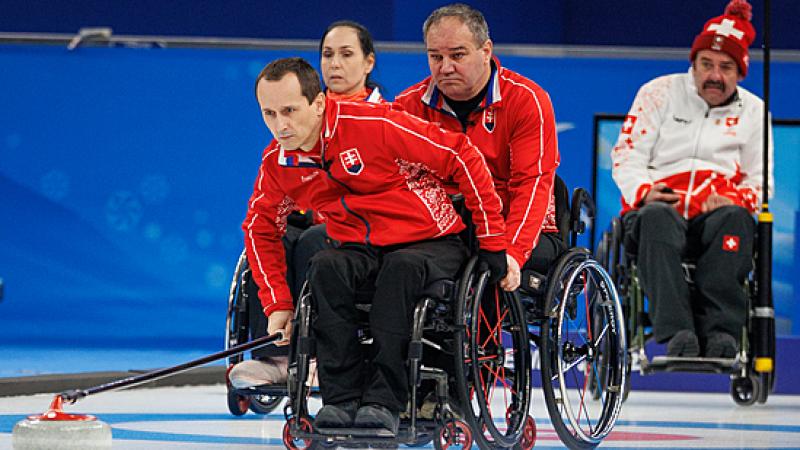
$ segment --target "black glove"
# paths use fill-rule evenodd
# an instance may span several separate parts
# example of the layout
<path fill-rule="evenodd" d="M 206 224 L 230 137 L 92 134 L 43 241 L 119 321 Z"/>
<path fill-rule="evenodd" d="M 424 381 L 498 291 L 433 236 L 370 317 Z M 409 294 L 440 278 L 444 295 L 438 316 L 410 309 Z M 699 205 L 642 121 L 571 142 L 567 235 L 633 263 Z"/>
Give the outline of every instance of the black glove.
<path fill-rule="evenodd" d="M 495 284 L 504 278 L 507 272 L 507 259 L 505 250 L 497 251 L 489 251 L 481 249 L 479 251 L 479 260 L 481 264 L 479 267 L 483 270 L 484 268 L 490 271 L 488 282 L 490 284 Z"/>
<path fill-rule="evenodd" d="M 287 217 L 287 223 L 302 230 L 309 228 L 310 226 L 314 224 L 314 219 L 312 211 L 308 210 L 303 211 L 292 211 Z"/>

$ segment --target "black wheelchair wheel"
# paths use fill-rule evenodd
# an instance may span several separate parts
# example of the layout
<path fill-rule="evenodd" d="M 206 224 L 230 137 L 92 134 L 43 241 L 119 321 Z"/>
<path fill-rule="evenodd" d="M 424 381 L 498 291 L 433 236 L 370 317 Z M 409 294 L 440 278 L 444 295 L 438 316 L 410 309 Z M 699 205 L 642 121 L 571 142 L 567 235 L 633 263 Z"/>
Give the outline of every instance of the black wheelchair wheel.
<path fill-rule="evenodd" d="M 774 384 L 775 376 L 774 372 L 769 372 L 765 373 L 758 373 L 759 382 L 762 388 L 760 392 L 758 397 L 757 402 L 761 404 L 766 403 L 768 396 L 772 392 L 774 388 Z"/>
<path fill-rule="evenodd" d="M 240 416 L 244 415 L 247 411 L 250 405 L 250 401 L 249 397 L 237 394 L 229 389 L 227 392 L 227 403 L 229 411 L 235 416 Z"/>
<path fill-rule="evenodd" d="M 747 376 L 739 376 L 732 378 L 731 382 L 730 391 L 732 397 L 735 403 L 742 406 L 749 406 L 755 403 L 759 399 L 761 387 L 761 381 L 757 375 L 751 374 Z"/>
<path fill-rule="evenodd" d="M 627 354 L 624 317 L 615 288 L 607 272 L 584 249 L 573 248 L 560 257 L 550 275 L 546 296 L 546 319 L 542 325 L 540 354 L 543 391 L 551 421 L 559 437 L 566 446 L 573 449 L 595 448 L 610 433 L 619 414 L 627 381 Z M 596 401 L 589 388 L 593 382 L 599 395 Z"/>
<path fill-rule="evenodd" d="M 481 448 L 507 448 L 517 444 L 522 437 L 526 423 L 530 401 L 530 354 L 527 327 L 523 308 L 517 295 L 492 289 L 489 295 L 485 295 L 487 273 L 478 274 L 473 270 L 466 270 L 455 313 L 457 327 L 455 356 L 458 393 L 461 407 L 466 420 L 473 432 L 473 438 Z"/>
<path fill-rule="evenodd" d="M 287 382 L 288 396 L 288 406 L 295 416 L 304 417 L 308 414 L 307 401 L 310 391 L 310 387 L 307 381 L 312 357 L 311 318 L 311 298 L 309 289 L 306 284 L 302 290 L 300 298 L 295 309 L 295 313 L 289 351 L 288 378 Z"/>
<path fill-rule="evenodd" d="M 244 343 L 249 340 L 247 303 L 245 298 L 244 287 L 250 272 L 244 250 L 238 260 L 230 287 L 227 311 L 225 349 Z M 237 394 L 233 391 L 228 381 L 226 371 L 227 399 L 228 410 L 235 416 L 240 416 L 246 413 L 250 405 L 250 401 L 248 397 Z M 229 357 L 227 361 L 229 373 L 231 367 L 245 359 L 241 353 Z"/>
<path fill-rule="evenodd" d="M 274 396 L 264 394 L 266 395 L 254 395 L 250 397 L 249 409 L 256 414 L 268 414 L 277 408 L 281 403 L 284 398 L 283 396 Z"/>
<path fill-rule="evenodd" d="M 237 345 L 247 342 L 249 339 L 249 328 L 248 311 L 245 291 L 245 287 L 250 277 L 250 270 L 247 261 L 245 252 L 243 251 L 238 260 L 234 273 L 229 292 L 228 304 L 226 322 L 226 333 L 225 348 L 226 350 Z M 228 366 L 230 367 L 243 360 L 243 354 L 239 354 L 233 355 L 228 358 Z"/>

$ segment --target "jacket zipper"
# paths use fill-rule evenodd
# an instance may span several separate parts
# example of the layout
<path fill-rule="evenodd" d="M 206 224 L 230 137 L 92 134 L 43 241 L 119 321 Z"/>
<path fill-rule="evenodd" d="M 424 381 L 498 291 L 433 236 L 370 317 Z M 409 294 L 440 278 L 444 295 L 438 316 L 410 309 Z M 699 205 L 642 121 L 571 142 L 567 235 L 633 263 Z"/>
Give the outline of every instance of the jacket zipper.
<path fill-rule="evenodd" d="M 695 164 L 699 147 L 700 140 L 702 135 L 702 131 L 710 114 L 710 108 L 708 108 L 705 113 L 704 118 L 700 125 L 695 142 L 693 155 L 691 165 L 690 178 L 685 200 L 684 211 L 683 217 L 688 220 L 689 207 L 691 199 L 693 195 L 694 184 L 696 171 L 695 170 Z"/>
<path fill-rule="evenodd" d="M 340 196 L 340 202 L 346 211 L 358 219 L 364 224 L 366 229 L 365 238 L 365 242 L 367 245 L 371 245 L 370 239 L 371 229 L 369 222 L 362 216 L 351 209 L 350 209 L 345 200 L 344 196 Z M 345 188 L 349 193 L 353 193 L 352 189 L 343 182 L 332 175 L 330 168 L 332 164 L 325 161 L 323 154 L 323 161 L 322 168 L 330 179 Z"/>

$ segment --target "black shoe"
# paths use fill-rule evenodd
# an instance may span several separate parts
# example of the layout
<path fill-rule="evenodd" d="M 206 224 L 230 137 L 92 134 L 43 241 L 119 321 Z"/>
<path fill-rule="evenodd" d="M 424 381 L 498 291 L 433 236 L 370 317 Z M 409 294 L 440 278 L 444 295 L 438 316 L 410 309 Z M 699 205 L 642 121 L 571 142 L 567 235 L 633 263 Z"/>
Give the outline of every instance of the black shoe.
<path fill-rule="evenodd" d="M 358 409 L 354 422 L 354 426 L 358 428 L 381 428 L 389 430 L 396 435 L 398 431 L 399 423 L 399 414 L 391 411 L 382 405 L 372 404 L 363 406 Z"/>
<path fill-rule="evenodd" d="M 699 356 L 699 350 L 700 350 L 697 336 L 692 330 L 681 330 L 670 339 L 667 346 L 667 356 L 674 357 L 695 357 Z"/>
<path fill-rule="evenodd" d="M 707 340 L 705 348 L 705 356 L 711 358 L 735 358 L 737 351 L 737 343 L 734 337 L 726 333 L 710 333 Z"/>
<path fill-rule="evenodd" d="M 323 406 L 319 411 L 316 416 L 314 423 L 314 428 L 347 428 L 352 426 L 357 412 L 359 404 L 358 400 L 354 400 L 333 404 L 328 404 Z"/>

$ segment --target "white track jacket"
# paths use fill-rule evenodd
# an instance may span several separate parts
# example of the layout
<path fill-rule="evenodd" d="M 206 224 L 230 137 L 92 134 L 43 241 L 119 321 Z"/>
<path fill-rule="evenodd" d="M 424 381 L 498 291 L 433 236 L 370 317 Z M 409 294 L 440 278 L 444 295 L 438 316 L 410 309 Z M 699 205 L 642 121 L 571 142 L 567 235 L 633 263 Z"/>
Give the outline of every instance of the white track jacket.
<path fill-rule="evenodd" d="M 739 86 L 732 102 L 711 109 L 697 92 L 690 69 L 689 73 L 668 75 L 654 79 L 641 87 L 624 122 L 618 140 L 612 151 L 612 175 L 622 194 L 623 213 L 641 206 L 641 202 L 655 183 L 664 183 L 682 197 L 675 208 L 688 220 L 701 213 L 701 206 L 709 195 L 716 194 L 730 198 L 736 204 L 755 212 L 761 202 L 763 167 L 763 100 Z M 770 131 L 769 154 L 771 170 L 773 155 L 772 134 Z M 773 191 L 773 177 L 770 169 L 770 197 Z"/>

